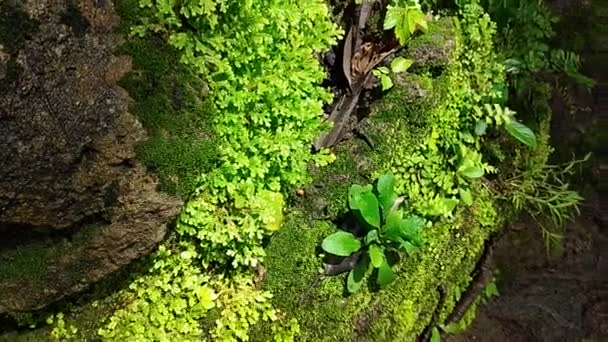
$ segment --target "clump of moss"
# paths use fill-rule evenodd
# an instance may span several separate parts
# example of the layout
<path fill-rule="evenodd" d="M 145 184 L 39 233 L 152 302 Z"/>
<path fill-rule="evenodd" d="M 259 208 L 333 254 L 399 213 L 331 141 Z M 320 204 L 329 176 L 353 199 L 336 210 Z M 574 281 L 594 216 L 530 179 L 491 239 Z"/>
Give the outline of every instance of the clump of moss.
<path fill-rule="evenodd" d="M 187 197 L 198 185 L 199 176 L 210 171 L 214 164 L 216 156 L 216 146 L 212 123 L 213 107 L 207 97 L 207 85 L 189 67 L 177 62 L 180 55 L 160 37 L 149 37 L 143 38 L 131 37 L 126 45 L 122 47 L 120 52 L 131 55 L 133 59 L 133 70 L 122 79 L 120 83 L 135 101 L 131 109 L 137 115 L 148 132 L 149 139 L 137 148 L 138 157 L 149 168 L 158 173 L 161 181 L 161 190 Z M 119 1 L 118 8 L 128 24 L 138 16 L 134 13 L 138 10 L 137 1 Z"/>

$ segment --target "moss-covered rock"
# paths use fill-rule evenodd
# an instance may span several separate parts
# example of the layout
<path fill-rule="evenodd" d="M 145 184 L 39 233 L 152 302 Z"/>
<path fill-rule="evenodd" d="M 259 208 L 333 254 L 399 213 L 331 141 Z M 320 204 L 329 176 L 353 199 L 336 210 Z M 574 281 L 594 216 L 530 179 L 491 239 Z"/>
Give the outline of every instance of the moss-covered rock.
<path fill-rule="evenodd" d="M 208 85 L 190 68 L 179 62 L 179 53 L 161 37 L 150 37 L 142 38 L 132 37 L 119 51 L 133 57 L 133 70 L 122 79 L 120 83 L 129 93 L 134 102 L 130 109 L 138 116 L 148 133 L 148 140 L 138 146 L 137 156 L 149 168 L 155 171 L 160 176 L 162 190 L 180 195 L 185 198 L 197 187 L 200 175 L 210 171 L 216 159 L 216 145 L 212 122 L 213 108 L 207 96 Z M 118 2 L 117 9 L 124 19 L 125 32 L 130 25 L 135 25 L 141 13 L 137 0 L 123 0 Z"/>
<path fill-rule="evenodd" d="M 283 229 L 272 238 L 267 249 L 265 289 L 274 294 L 273 304 L 283 312 L 283 321 L 298 319 L 302 341 L 414 341 L 437 316 L 439 323 L 447 318 L 471 280 L 472 273 L 488 239 L 503 224 L 490 192 L 477 182 L 469 184 L 475 200 L 471 206 L 460 205 L 453 213 L 431 219 L 424 232 L 425 245 L 411 256 L 405 257 L 394 267 L 396 280 L 381 290 L 371 281 L 358 293 L 349 295 L 345 289 L 346 274 L 330 277 L 323 274 L 320 244 L 323 238 L 335 231 L 342 215 L 347 210 L 346 199 L 349 185 L 370 183 L 383 172 L 390 169 L 401 179 L 399 192 L 406 197 L 408 210 L 419 213 L 422 205 L 431 196 L 452 196 L 458 189 L 455 178 L 455 154 L 449 145 L 457 142 L 463 124 L 460 111 L 465 105 L 453 103 L 469 97 L 470 89 L 462 85 L 467 72 L 458 60 L 458 45 L 462 40 L 453 24 L 453 18 L 446 18 L 429 24 L 429 35 L 418 36 L 410 43 L 420 67 L 412 69 L 415 73 L 394 75 L 394 88 L 372 106 L 372 114 L 357 128 L 368 137 L 368 141 L 350 140 L 336 148 L 337 162 L 316 173 L 315 180 L 296 201 Z M 269 326 L 259 326 L 253 330 L 253 340 L 266 340 L 271 331 Z M 429 57 L 422 52 L 431 50 L 439 52 Z M 413 158 L 421 159 L 410 165 L 404 162 Z M 441 66 L 441 73 L 434 72 L 435 66 Z M 414 185 L 419 189 L 413 190 L 407 188 Z"/>

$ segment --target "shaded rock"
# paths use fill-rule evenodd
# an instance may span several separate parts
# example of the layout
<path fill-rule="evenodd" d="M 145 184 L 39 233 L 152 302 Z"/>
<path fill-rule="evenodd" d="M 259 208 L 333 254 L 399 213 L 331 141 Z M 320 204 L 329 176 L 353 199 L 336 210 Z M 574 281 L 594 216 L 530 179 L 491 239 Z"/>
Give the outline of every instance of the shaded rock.
<path fill-rule="evenodd" d="M 157 191 L 157 181 L 135 158 L 135 146 L 146 138 L 145 131 L 135 116 L 127 112 L 128 98 L 126 92 L 114 84 L 131 67 L 129 58 L 112 56 L 112 50 L 117 39 L 110 34 L 111 21 L 102 21 L 114 17 L 111 2 L 103 2 L 103 6 L 85 13 L 83 8 L 102 2 L 83 1 L 80 9 L 56 2 L 38 1 L 28 3 L 26 8 L 4 5 L 0 7 L 0 32 L 11 22 L 5 18 L 24 17 L 31 23 L 28 33 L 15 37 L 19 42 L 9 42 L 10 36 L 2 36 L 0 42 L 5 47 L 0 49 L 0 313 L 38 309 L 69 294 L 79 291 L 149 252 L 165 235 L 167 223 L 174 218 L 181 204 L 179 199 Z M 100 20 L 90 25 L 86 15 L 94 14 Z"/>
<path fill-rule="evenodd" d="M 428 22 L 428 30 L 424 34 L 414 37 L 409 44 L 408 48 L 405 52 L 405 57 L 414 61 L 413 68 L 442 68 L 446 66 L 452 61 L 456 47 L 455 34 L 455 30 L 452 18 L 447 17 L 434 21 Z"/>

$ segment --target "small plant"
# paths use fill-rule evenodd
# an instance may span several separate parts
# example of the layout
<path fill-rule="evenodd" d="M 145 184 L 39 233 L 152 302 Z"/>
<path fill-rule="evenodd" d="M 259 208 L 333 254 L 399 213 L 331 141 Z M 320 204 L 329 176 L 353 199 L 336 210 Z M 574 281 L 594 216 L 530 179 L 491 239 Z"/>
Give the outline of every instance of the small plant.
<path fill-rule="evenodd" d="M 388 6 L 385 19 L 383 26 L 384 30 L 394 29 L 395 35 L 401 45 L 405 45 L 409 39 L 416 31 L 421 30 L 423 31 L 427 29 L 427 24 L 424 13 L 422 12 L 421 7 L 417 0 L 399 0 L 397 1 L 393 1 L 393 4 Z"/>
<path fill-rule="evenodd" d="M 415 215 L 405 216 L 404 210 L 399 208 L 403 201 L 403 197 L 398 197 L 394 191 L 395 178 L 392 174 L 388 173 L 381 176 L 378 180 L 375 188 L 370 185 L 352 185 L 349 191 L 348 198 L 349 207 L 362 226 L 365 227 L 366 234 L 364 238 L 360 239 L 348 232 L 340 231 L 326 237 L 322 243 L 322 248 L 327 252 L 339 256 L 347 257 L 360 252 L 358 261 L 347 277 L 347 288 L 349 292 L 353 293 L 359 290 L 363 282 L 364 277 L 376 268 L 377 284 L 382 287 L 390 283 L 394 277 L 391 261 L 388 257 L 389 251 L 404 251 L 409 254 L 415 251 L 423 242 L 421 230 L 425 223 L 425 220 Z"/>
<path fill-rule="evenodd" d="M 379 79 L 381 84 L 382 90 L 385 91 L 393 87 L 393 83 L 390 77 L 390 71 L 394 73 L 399 73 L 407 71 L 412 64 L 414 64 L 412 60 L 401 57 L 396 57 L 391 63 L 391 68 L 390 70 L 386 67 L 379 67 L 373 71 L 373 75 Z"/>
<path fill-rule="evenodd" d="M 516 139 L 522 143 L 534 149 L 537 145 L 537 141 L 536 136 L 532 130 L 518 121 L 513 117 L 516 113 L 508 108 L 503 108 L 497 104 L 491 105 L 485 103 L 484 108 L 487 112 L 490 118 L 494 120 L 496 124 L 504 126 L 507 132 Z M 487 122 L 479 121 L 475 128 L 475 133 L 482 136 L 485 132 L 487 126 Z M 480 108 L 476 106 L 477 113 L 482 112 Z"/>

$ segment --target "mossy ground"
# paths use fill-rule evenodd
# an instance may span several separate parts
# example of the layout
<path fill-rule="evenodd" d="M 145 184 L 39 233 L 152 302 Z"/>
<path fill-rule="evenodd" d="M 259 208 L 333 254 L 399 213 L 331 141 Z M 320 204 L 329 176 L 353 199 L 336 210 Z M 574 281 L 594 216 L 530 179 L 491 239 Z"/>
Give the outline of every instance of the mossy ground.
<path fill-rule="evenodd" d="M 501 227 L 502 222 L 490 193 L 479 182 L 472 185 L 475 202 L 470 206 L 460 206 L 452 217 L 442 217 L 424 231 L 425 246 L 395 266 L 396 280 L 381 290 L 371 281 L 358 293 L 349 296 L 345 289 L 346 274 L 330 277 L 323 275 L 320 244 L 324 237 L 334 232 L 342 214 L 347 210 L 346 198 L 349 185 L 369 183 L 401 156 L 406 155 L 419 146 L 435 127 L 449 120 L 442 116 L 449 100 L 448 92 L 454 89 L 451 66 L 442 67 L 438 73 L 431 73 L 426 67 L 416 70 L 417 74 L 401 75 L 395 82 L 395 88 L 374 105 L 371 116 L 359 127 L 374 143 L 374 149 L 362 140 L 351 140 L 337 147 L 335 163 L 317 173 L 312 185 L 305 188 L 303 196 L 295 198 L 284 226 L 271 240 L 267 250 L 266 264 L 267 270 L 264 288 L 274 294 L 273 304 L 283 312 L 286 320 L 296 318 L 300 325 L 302 341 L 414 341 L 436 314 L 440 322 L 446 319 L 470 283 L 472 273 L 489 237 Z M 454 31 L 446 28 L 452 21 L 447 17 L 434 32 L 454 38 Z M 262 326 L 253 330 L 253 340 L 262 341 L 269 335 L 269 327 Z M 446 41 L 435 37 L 416 44 Z"/>

